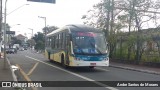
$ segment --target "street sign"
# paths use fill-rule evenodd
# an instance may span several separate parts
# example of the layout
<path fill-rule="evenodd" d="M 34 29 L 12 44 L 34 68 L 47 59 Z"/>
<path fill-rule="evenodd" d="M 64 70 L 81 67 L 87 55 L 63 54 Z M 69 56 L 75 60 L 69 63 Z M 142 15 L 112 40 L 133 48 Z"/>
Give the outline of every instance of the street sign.
<path fill-rule="evenodd" d="M 26 0 L 28 1 L 37 2 L 50 3 L 56 3 L 56 0 Z"/>
<path fill-rule="evenodd" d="M 15 34 L 15 31 L 6 31 L 6 34 Z"/>

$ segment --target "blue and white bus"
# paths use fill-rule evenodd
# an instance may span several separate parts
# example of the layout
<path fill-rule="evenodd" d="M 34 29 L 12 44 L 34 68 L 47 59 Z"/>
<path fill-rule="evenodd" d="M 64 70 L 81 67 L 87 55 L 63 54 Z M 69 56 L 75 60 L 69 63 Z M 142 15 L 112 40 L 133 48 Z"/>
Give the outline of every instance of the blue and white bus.
<path fill-rule="evenodd" d="M 60 63 L 65 66 L 78 67 L 87 67 L 85 66 L 92 68 L 96 66 L 109 66 L 109 55 L 108 46 L 105 37 L 104 33 L 100 30 L 96 29 L 95 28 L 83 25 L 67 25 L 64 27 L 56 30 L 46 35 L 47 41 L 45 49 L 45 56 L 51 61 L 59 62 Z"/>

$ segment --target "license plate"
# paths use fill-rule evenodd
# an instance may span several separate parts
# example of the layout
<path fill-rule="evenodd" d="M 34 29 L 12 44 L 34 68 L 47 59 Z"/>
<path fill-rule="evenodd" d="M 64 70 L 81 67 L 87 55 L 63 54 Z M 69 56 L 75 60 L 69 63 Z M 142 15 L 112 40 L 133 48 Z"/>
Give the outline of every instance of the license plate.
<path fill-rule="evenodd" d="M 91 66 L 96 66 L 96 63 L 90 63 Z"/>

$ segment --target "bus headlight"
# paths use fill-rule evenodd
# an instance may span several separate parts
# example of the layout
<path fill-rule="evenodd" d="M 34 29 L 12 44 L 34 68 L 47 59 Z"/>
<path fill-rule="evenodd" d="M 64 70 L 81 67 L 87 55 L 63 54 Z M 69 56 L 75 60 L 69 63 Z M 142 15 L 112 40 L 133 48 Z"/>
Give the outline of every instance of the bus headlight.
<path fill-rule="evenodd" d="M 107 57 L 102 59 L 104 60 L 102 61 L 106 61 L 110 59 Z"/>
<path fill-rule="evenodd" d="M 106 50 L 106 53 L 108 53 L 108 50 Z"/>
<path fill-rule="evenodd" d="M 77 57 L 74 57 L 74 59 L 78 61 L 82 61 L 81 58 Z"/>

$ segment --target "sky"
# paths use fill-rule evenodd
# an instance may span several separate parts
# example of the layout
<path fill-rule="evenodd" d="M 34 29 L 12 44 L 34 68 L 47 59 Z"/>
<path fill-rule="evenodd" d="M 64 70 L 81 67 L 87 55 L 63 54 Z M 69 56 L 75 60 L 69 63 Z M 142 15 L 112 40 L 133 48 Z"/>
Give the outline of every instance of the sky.
<path fill-rule="evenodd" d="M 81 19 L 82 15 L 88 14 L 87 13 L 87 11 L 91 9 L 92 9 L 93 5 L 98 3 L 101 1 L 99 0 L 56 0 L 56 3 L 54 4 L 45 3 L 31 2 L 27 2 L 27 0 L 8 0 L 7 3 L 7 18 L 6 22 L 11 26 L 11 31 L 15 31 L 17 36 L 17 34 L 20 34 L 25 35 L 25 32 L 28 38 L 30 38 L 32 32 L 29 28 L 33 29 L 33 33 L 42 32 L 42 28 L 45 27 L 45 23 L 44 19 L 40 18 L 37 17 L 40 16 L 46 17 L 46 20 L 47 26 L 55 26 L 62 27 L 68 24 L 83 24 L 83 20 Z M 6 0 L 3 0 L 3 4 L 4 2 Z M 3 11 L 4 9 L 4 4 L 3 6 Z M 25 5 L 28 4 L 30 5 Z M 21 25 L 16 25 L 19 24 Z"/>

